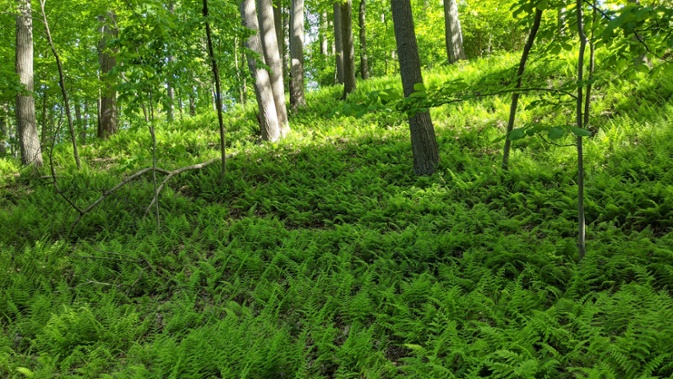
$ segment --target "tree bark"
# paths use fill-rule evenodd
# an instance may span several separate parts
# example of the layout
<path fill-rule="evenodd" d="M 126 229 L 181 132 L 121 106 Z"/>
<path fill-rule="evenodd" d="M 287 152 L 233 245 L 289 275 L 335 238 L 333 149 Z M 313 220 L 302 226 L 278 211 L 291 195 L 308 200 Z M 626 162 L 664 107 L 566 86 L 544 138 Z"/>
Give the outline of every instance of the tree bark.
<path fill-rule="evenodd" d="M 33 57 L 33 36 L 31 10 L 31 0 L 18 0 L 18 11 L 16 21 L 16 71 L 19 77 L 20 83 L 24 92 L 17 95 L 16 102 L 17 129 L 19 136 L 21 151 L 21 157 L 23 165 L 34 165 L 41 168 L 43 162 L 39 138 L 36 124 L 35 109 L 33 94 L 34 88 Z"/>
<path fill-rule="evenodd" d="M 354 46 L 354 39 L 352 29 L 352 0 L 345 0 L 341 5 L 341 24 L 342 32 L 343 54 L 344 76 L 344 90 L 343 97 L 344 99 L 352 92 L 356 89 Z"/>
<path fill-rule="evenodd" d="M 583 120 L 583 84 L 584 56 L 587 40 L 584 30 L 583 17 L 583 12 L 582 8 L 583 4 L 582 0 L 576 0 L 576 12 L 578 32 L 580 43 L 578 62 L 577 83 L 578 81 L 576 111 L 576 122 L 578 128 L 583 129 L 584 125 Z M 586 252 L 586 227 L 584 209 L 584 176 L 583 153 L 583 144 L 582 137 L 578 135 L 576 140 L 578 163 L 578 244 L 579 258 L 583 259 Z"/>
<path fill-rule="evenodd" d="M 193 86 L 192 89 L 188 95 L 189 108 L 189 112 L 190 116 L 195 116 L 196 114 L 196 110 L 195 97 L 194 93 L 196 90 Z"/>
<path fill-rule="evenodd" d="M 99 16 L 101 38 L 99 44 L 98 54 L 101 71 L 101 78 L 103 86 L 101 94 L 100 121 L 100 127 L 98 131 L 98 137 L 104 139 L 108 138 L 117 131 L 117 117 L 116 92 L 113 79 L 110 73 L 116 65 L 116 58 L 108 46 L 108 40 L 117 38 L 118 34 L 114 12 L 109 11 L 106 15 Z"/>
<path fill-rule="evenodd" d="M 270 76 L 266 69 L 257 66 L 256 56 L 252 55 L 247 55 L 247 61 L 251 74 L 254 79 L 255 92 L 259 113 L 259 121 L 262 138 L 267 141 L 276 142 L 281 138 L 280 126 L 274 100 Z M 244 27 L 250 29 L 254 32 L 247 40 L 245 44 L 249 50 L 263 58 L 263 53 L 259 35 L 258 18 L 256 12 L 254 0 L 243 0 L 240 4 L 240 10 Z"/>
<path fill-rule="evenodd" d="M 362 79 L 368 79 L 369 77 L 368 59 L 367 55 L 366 38 L 366 0 L 360 0 L 358 20 L 359 22 L 359 31 L 360 53 L 360 70 Z"/>
<path fill-rule="evenodd" d="M 289 124 L 285 99 L 282 61 L 279 53 L 277 37 L 275 30 L 273 11 L 271 0 L 257 0 L 258 8 L 258 18 L 262 49 L 266 63 L 271 70 L 270 75 L 271 83 L 276 111 L 280 127 L 281 138 L 289 132 Z"/>
<path fill-rule="evenodd" d="M 453 63 L 459 60 L 465 60 L 466 58 L 465 52 L 463 46 L 463 42 L 462 31 L 460 23 L 457 2 L 456 0 L 444 0 L 445 28 L 446 47 L 449 63 Z"/>
<path fill-rule="evenodd" d="M 344 63 L 343 48 L 342 21 L 341 8 L 339 3 L 335 2 L 333 5 L 334 13 L 334 18 L 333 22 L 334 30 L 334 43 L 336 71 L 336 84 L 344 84 Z"/>
<path fill-rule="evenodd" d="M 414 85 L 423 82 L 411 8 L 410 0 L 391 0 L 394 28 L 400 66 L 400 70 L 405 98 L 414 93 Z M 438 146 L 433 125 L 428 111 L 417 113 L 409 118 L 411 137 L 411 142 L 414 161 L 414 170 L 417 175 L 430 175 L 436 170 L 439 159 Z"/>
<path fill-rule="evenodd" d="M 326 12 L 322 12 L 320 15 L 320 27 L 319 31 L 320 47 L 321 56 L 325 57 L 329 55 L 328 48 L 328 41 L 326 35 L 328 28 L 328 18 Z"/>
<path fill-rule="evenodd" d="M 54 56 L 56 62 L 59 75 L 59 84 L 63 98 L 64 105 L 70 134 L 73 147 L 73 154 L 78 169 L 80 169 L 81 165 L 79 156 L 75 130 L 69 103 L 69 99 L 65 84 L 64 73 L 61 61 L 53 43 L 48 22 L 45 11 L 45 4 L 46 0 L 40 0 L 41 11 L 48 43 Z"/>
<path fill-rule="evenodd" d="M 283 78 L 287 78 L 287 62 L 285 40 L 285 30 L 284 26 L 285 22 L 284 17 L 282 0 L 273 0 L 273 9 L 274 23 L 279 53 L 282 61 L 282 72 Z"/>
<path fill-rule="evenodd" d="M 306 106 L 306 102 L 304 94 L 304 59 L 303 55 L 304 33 L 304 0 L 292 0 L 291 14 L 290 49 L 291 64 L 290 101 L 292 109 L 296 110 L 297 108 Z"/>
<path fill-rule="evenodd" d="M 540 26 L 543 11 L 536 9 L 536 11 L 531 29 L 521 57 L 517 73 L 517 78 L 516 89 L 521 88 L 522 82 L 522 78 L 526 65 L 528 57 L 534 43 L 535 38 Z M 509 137 L 513 129 L 517 111 L 520 94 L 521 93 L 515 92 L 512 95 L 509 117 L 506 133 L 506 137 L 503 152 L 502 169 L 507 170 L 508 166 L 511 144 Z"/>
<path fill-rule="evenodd" d="M 223 120 L 223 112 L 220 76 L 216 58 L 215 57 L 212 41 L 209 17 L 208 0 L 203 0 L 203 8 L 202 12 L 205 19 L 205 25 L 209 58 L 211 62 L 211 66 L 215 84 L 215 97 L 220 135 L 221 165 L 221 172 L 220 181 L 224 178 L 226 171 L 226 159 L 225 136 L 225 130 Z M 157 218 L 158 216 L 158 209 L 157 211 Z M 155 190 L 156 188 L 156 182 L 155 184 Z"/>
<path fill-rule="evenodd" d="M 172 86 L 172 81 L 169 77 L 166 82 L 167 96 L 166 113 L 167 121 L 171 123 L 174 119 L 174 97 L 175 99 L 173 84 Z M 170 50 L 167 57 L 168 62 L 168 70 L 170 75 L 175 58 Z M 169 13 L 174 14 L 174 2 L 169 0 L 168 5 L 168 9 Z"/>
<path fill-rule="evenodd" d="M 8 140 L 8 130 L 9 132 L 8 123 L 8 117 L 6 105 L 3 104 L 0 108 L 0 157 L 6 156 L 7 152 L 6 144 Z"/>
<path fill-rule="evenodd" d="M 83 145 L 86 144 L 87 131 L 90 117 L 89 118 L 88 107 L 89 102 L 86 98 L 84 101 L 84 115 L 81 126 L 80 137 L 81 142 Z"/>

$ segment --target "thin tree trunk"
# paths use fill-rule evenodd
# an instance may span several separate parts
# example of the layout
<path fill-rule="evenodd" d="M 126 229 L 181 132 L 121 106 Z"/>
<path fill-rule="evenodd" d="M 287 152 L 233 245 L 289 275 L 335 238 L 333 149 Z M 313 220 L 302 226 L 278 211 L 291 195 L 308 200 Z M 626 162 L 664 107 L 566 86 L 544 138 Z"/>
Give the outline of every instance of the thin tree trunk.
<path fill-rule="evenodd" d="M 558 9 L 557 14 L 557 26 L 559 35 L 563 36 L 565 33 L 566 25 L 565 27 L 566 19 L 566 9 L 567 8 L 563 7 Z"/>
<path fill-rule="evenodd" d="M 274 22 L 273 11 L 271 0 L 257 0 L 258 8 L 258 21 L 262 47 L 266 63 L 271 70 L 270 74 L 271 84 L 277 114 L 282 138 L 290 131 L 289 125 L 285 97 L 282 62 L 279 52 L 278 45 Z"/>
<path fill-rule="evenodd" d="M 117 38 L 118 32 L 116 27 L 115 14 L 110 11 L 105 15 L 99 16 L 101 38 L 99 44 L 99 62 L 101 69 L 101 79 L 103 82 L 100 111 L 100 125 L 98 137 L 104 139 L 108 138 L 117 131 L 117 115 L 116 92 L 113 80 L 110 73 L 116 65 L 116 59 L 114 55 L 115 51 L 110 51 L 108 44 L 109 40 Z"/>
<path fill-rule="evenodd" d="M 83 145 L 86 144 L 87 131 L 90 117 L 89 118 L 88 107 L 89 102 L 86 98 L 84 101 L 84 114 L 80 137 L 81 142 Z"/>
<path fill-rule="evenodd" d="M 366 0 L 360 0 L 358 20 L 359 22 L 359 31 L 360 53 L 360 70 L 362 79 L 368 79 L 369 77 L 368 59 L 367 55 L 366 38 Z"/>
<path fill-rule="evenodd" d="M 21 149 L 21 157 L 23 165 L 34 165 L 41 168 L 43 162 L 39 138 L 36 125 L 35 108 L 33 95 L 34 85 L 33 62 L 33 36 L 30 0 L 18 0 L 18 12 L 16 18 L 16 69 L 22 88 L 25 92 L 17 95 L 16 104 L 17 128 Z"/>
<path fill-rule="evenodd" d="M 344 99 L 352 92 L 356 89 L 355 69 L 354 42 L 352 27 L 352 0 L 347 0 L 341 3 L 341 24 L 342 32 L 343 54 L 344 76 L 344 90 L 343 97 Z"/>
<path fill-rule="evenodd" d="M 59 84 L 63 98 L 66 116 L 67 118 L 69 130 L 73 147 L 73 154 L 78 169 L 80 169 L 81 165 L 79 156 L 75 130 L 69 103 L 69 99 L 65 84 L 63 69 L 61 61 L 53 43 L 48 22 L 45 11 L 45 4 L 46 0 L 40 0 L 41 11 L 48 43 L 56 61 L 59 77 Z"/>
<path fill-rule="evenodd" d="M 292 109 L 296 110 L 297 108 L 306 106 L 306 102 L 304 94 L 304 58 L 303 54 L 304 34 L 304 0 L 292 0 L 291 15 L 290 47 L 291 65 L 290 100 Z"/>
<path fill-rule="evenodd" d="M 245 91 L 246 93 L 245 84 L 245 76 L 242 72 L 240 65 L 239 58 L 239 46 L 240 42 L 238 37 L 234 37 L 234 59 L 236 78 L 238 93 L 238 98 L 239 104 L 245 104 Z"/>
<path fill-rule="evenodd" d="M 334 43 L 335 51 L 336 77 L 336 84 L 344 84 L 344 63 L 342 25 L 342 21 L 341 8 L 339 3 L 335 2 L 333 5 L 334 13 Z"/>
<path fill-rule="evenodd" d="M 196 91 L 193 86 L 192 89 L 188 95 L 189 107 L 189 112 L 190 116 L 195 116 L 196 114 L 195 96 L 194 93 Z"/>
<path fill-rule="evenodd" d="M 583 259 L 586 252 L 586 229 L 584 209 L 584 182 L 583 147 L 582 137 L 578 135 L 576 138 L 578 162 L 578 242 L 579 258 Z M 578 70 L 577 74 L 578 88 L 576 114 L 577 127 L 581 129 L 584 128 L 582 111 L 583 103 L 583 90 L 582 86 L 584 65 L 584 54 L 587 42 L 587 39 L 584 31 L 582 6 L 583 6 L 582 0 L 576 0 L 577 15 L 576 13 L 580 45 L 578 63 Z"/>
<path fill-rule="evenodd" d="M 328 28 L 328 17 L 326 12 L 320 12 L 320 27 L 319 31 L 320 47 L 321 56 L 325 57 L 329 55 L 328 48 L 328 41 L 326 35 Z"/>
<path fill-rule="evenodd" d="M 411 9 L 410 0 L 391 0 L 396 41 L 400 65 L 400 69 L 405 98 L 414 93 L 414 84 L 423 83 Z M 414 169 L 417 175 L 430 175 L 435 171 L 439 160 L 438 148 L 434 128 L 428 111 L 417 113 L 409 118 L 409 122 L 411 134 L 411 141 L 414 160 Z"/>
<path fill-rule="evenodd" d="M 48 100 L 48 88 L 45 86 L 42 93 L 42 100 L 41 118 L 40 122 L 41 126 L 40 141 L 41 146 L 46 146 L 48 135 L 49 137 L 49 130 L 50 130 L 48 122 L 48 106 L 47 108 Z"/>
<path fill-rule="evenodd" d="M 169 51 L 167 60 L 168 64 L 169 77 L 166 81 L 167 96 L 166 113 L 167 121 L 171 123 L 174 119 L 174 101 L 175 99 L 174 90 L 170 73 L 175 59 L 171 51 Z M 167 7 L 170 14 L 173 15 L 174 13 L 174 1 L 170 0 Z"/>
<path fill-rule="evenodd" d="M 517 73 L 517 77 L 516 90 L 522 87 L 522 78 L 530 52 L 534 43 L 535 38 L 540 26 L 543 11 L 536 8 L 533 24 L 529 33 L 528 38 L 523 50 Z M 513 129 L 516 116 L 520 93 L 514 92 L 512 97 L 506 134 L 506 137 L 503 152 L 502 169 L 507 171 L 511 146 L 511 141 L 509 137 Z"/>
<path fill-rule="evenodd" d="M 79 131 L 79 136 L 80 142 L 83 146 L 84 143 L 81 139 L 81 131 L 83 127 L 82 120 L 83 122 L 82 113 L 82 108 L 81 104 L 79 100 L 78 100 L 74 102 L 75 118 L 75 128 L 76 132 Z"/>
<path fill-rule="evenodd" d="M 220 136 L 221 164 L 221 172 L 220 181 L 224 178 L 226 171 L 226 158 L 225 135 L 225 130 L 223 120 L 223 113 L 221 88 L 219 71 L 213 48 L 209 17 L 208 0 L 203 0 L 203 16 L 205 19 L 205 25 L 208 49 L 213 74 L 215 83 L 215 93 Z"/>
<path fill-rule="evenodd" d="M 459 60 L 465 60 L 466 58 L 465 52 L 463 46 L 463 42 L 462 31 L 460 23 L 457 2 L 456 0 L 444 0 L 445 28 L 445 34 L 447 54 L 449 63 L 453 63 Z"/>
<path fill-rule="evenodd" d="M 274 100 L 270 76 L 266 69 L 257 66 L 256 56 L 252 55 L 248 55 L 247 60 L 250 71 L 254 80 L 255 93 L 258 106 L 260 130 L 264 140 L 275 142 L 281 138 L 281 133 L 280 126 Z M 244 27 L 251 29 L 253 33 L 246 41 L 246 47 L 255 54 L 263 57 L 262 48 L 259 33 L 258 18 L 256 12 L 254 0 L 243 0 L 240 4 L 240 10 Z"/>
<path fill-rule="evenodd" d="M 6 144 L 9 138 L 8 137 L 9 128 L 8 127 L 8 114 L 7 110 L 6 105 L 3 104 L 0 108 L 0 157 L 4 157 L 7 153 Z"/>

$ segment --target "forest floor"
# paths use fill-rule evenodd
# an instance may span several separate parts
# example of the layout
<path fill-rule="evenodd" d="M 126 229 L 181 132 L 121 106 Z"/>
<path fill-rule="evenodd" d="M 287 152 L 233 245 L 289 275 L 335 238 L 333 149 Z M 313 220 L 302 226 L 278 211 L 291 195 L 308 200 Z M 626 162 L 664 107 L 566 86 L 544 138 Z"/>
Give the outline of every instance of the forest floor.
<path fill-rule="evenodd" d="M 576 149 L 556 146 L 538 135 L 515 141 L 508 173 L 500 170 L 501 150 L 509 105 L 509 95 L 482 98 L 432 109 L 441 157 L 439 170 L 430 177 L 414 176 L 406 116 L 392 112 L 370 113 L 360 118 L 331 116 L 339 106 L 340 88 L 330 88 L 308 94 L 308 108 L 292 115 L 292 135 L 277 145 L 260 143 L 252 106 L 227 114 L 229 157 L 226 176 L 220 184 L 218 164 L 174 176 L 160 195 L 160 230 L 152 212 L 143 217 L 154 193 L 149 174 L 122 187 L 72 227 L 79 214 L 45 180 L 20 171 L 15 161 L 0 161 L 0 378 L 481 378 L 649 378 L 673 376 L 673 102 L 673 69 L 629 80 L 611 80 L 594 90 L 593 136 L 586 138 L 587 257 L 579 262 L 576 245 Z M 84 167 L 76 171 L 66 142 L 56 147 L 54 162 L 61 191 L 82 209 L 133 172 L 151 166 L 150 137 L 145 125 L 135 125 L 109 139 L 81 147 Z M 215 115 L 209 114 L 157 126 L 159 168 L 172 169 L 217 158 L 218 135 Z M 469 82 L 511 76 L 517 57 L 507 55 L 425 73 L 429 85 L 464 77 Z M 572 105 L 558 116 L 532 106 L 533 94 L 522 98 L 521 122 L 572 122 Z M 354 100 L 380 88 L 399 87 L 397 76 L 360 82 Z M 545 80 L 573 69 L 532 63 L 531 71 Z M 568 135 L 557 143 L 572 146 L 573 138 Z"/>

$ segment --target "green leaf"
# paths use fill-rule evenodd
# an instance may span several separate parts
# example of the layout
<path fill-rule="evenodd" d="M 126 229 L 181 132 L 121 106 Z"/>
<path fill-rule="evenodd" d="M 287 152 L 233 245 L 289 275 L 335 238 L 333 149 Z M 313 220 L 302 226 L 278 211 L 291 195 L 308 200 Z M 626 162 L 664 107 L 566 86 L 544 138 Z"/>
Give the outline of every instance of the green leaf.
<path fill-rule="evenodd" d="M 548 137 L 553 140 L 556 140 L 562 138 L 565 134 L 566 132 L 564 128 L 557 126 L 553 127 L 548 130 Z"/>
<path fill-rule="evenodd" d="M 579 137 L 582 137 L 591 136 L 591 132 L 590 132 L 587 130 L 579 128 L 572 126 L 570 126 L 570 131 L 571 129 L 572 133 Z"/>
<path fill-rule="evenodd" d="M 508 137 L 511 141 L 518 140 L 524 138 L 526 135 L 525 129 L 521 128 L 518 128 L 511 131 Z"/>
<path fill-rule="evenodd" d="M 30 378 L 34 377 L 36 375 L 30 369 L 23 367 L 20 367 L 16 368 L 16 371 L 24 375 L 25 377 Z"/>
<path fill-rule="evenodd" d="M 414 91 L 425 91 L 426 89 L 426 88 L 423 83 L 417 83 L 413 85 Z"/>

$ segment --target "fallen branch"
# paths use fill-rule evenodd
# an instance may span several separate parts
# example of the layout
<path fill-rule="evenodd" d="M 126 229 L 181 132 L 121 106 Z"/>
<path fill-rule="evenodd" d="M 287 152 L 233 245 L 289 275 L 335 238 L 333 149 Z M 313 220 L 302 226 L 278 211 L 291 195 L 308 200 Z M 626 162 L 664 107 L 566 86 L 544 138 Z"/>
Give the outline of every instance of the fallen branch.
<path fill-rule="evenodd" d="M 155 193 L 152 200 L 146 209 L 143 217 L 146 217 L 150 210 L 153 205 L 157 202 L 158 196 L 168 181 L 174 176 L 186 171 L 192 170 L 196 170 L 201 169 L 207 166 L 220 160 L 222 158 L 214 158 L 210 160 L 202 163 L 189 166 L 187 166 L 168 172 L 161 172 L 167 175 L 162 181 L 160 185 L 156 188 Z M 229 157 L 232 155 L 230 153 Z"/>

